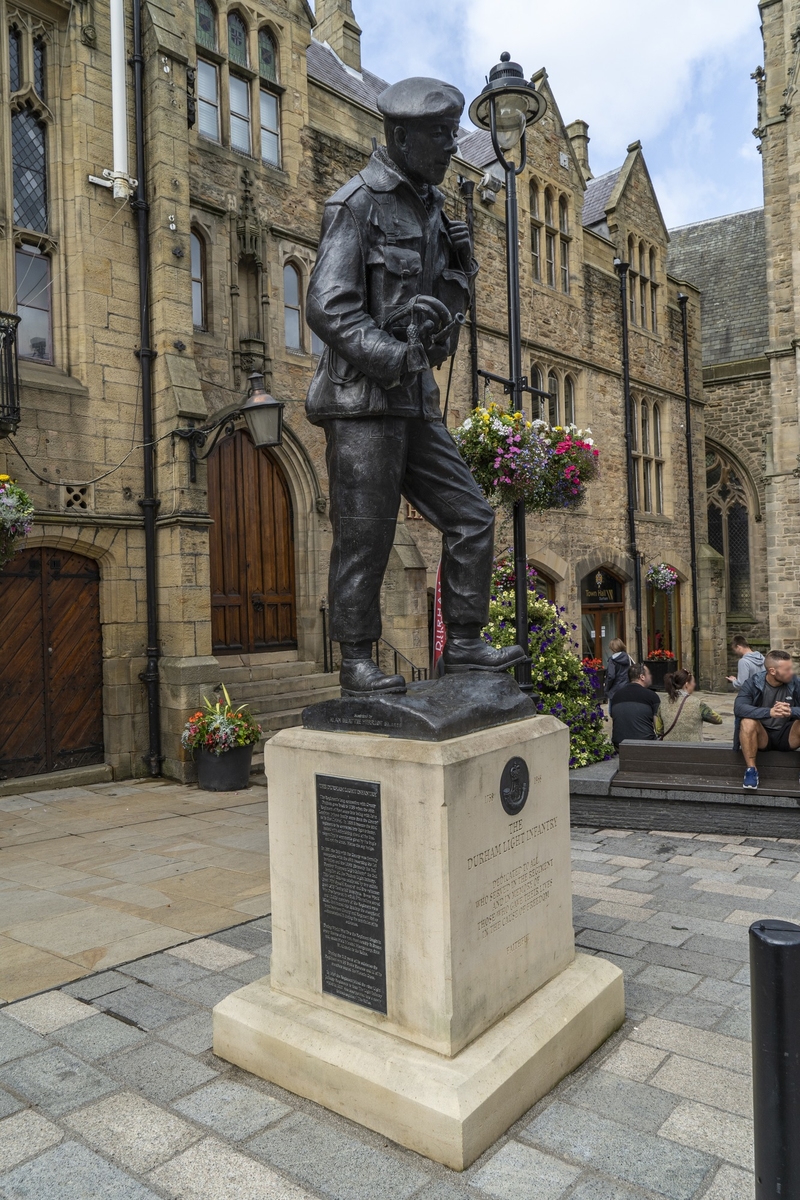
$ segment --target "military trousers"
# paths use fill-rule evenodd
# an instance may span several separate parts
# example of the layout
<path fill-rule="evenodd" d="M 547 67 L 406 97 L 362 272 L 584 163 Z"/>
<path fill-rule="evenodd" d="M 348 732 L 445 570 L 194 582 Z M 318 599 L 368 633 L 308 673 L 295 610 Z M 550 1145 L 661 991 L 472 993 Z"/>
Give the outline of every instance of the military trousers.
<path fill-rule="evenodd" d="M 380 590 L 392 548 L 401 496 L 442 533 L 442 613 L 446 625 L 482 627 L 487 621 L 494 548 L 494 514 L 442 422 L 402 417 L 333 419 L 325 422 L 333 542 L 329 578 L 330 636 L 340 642 L 375 641 L 381 636 Z"/>

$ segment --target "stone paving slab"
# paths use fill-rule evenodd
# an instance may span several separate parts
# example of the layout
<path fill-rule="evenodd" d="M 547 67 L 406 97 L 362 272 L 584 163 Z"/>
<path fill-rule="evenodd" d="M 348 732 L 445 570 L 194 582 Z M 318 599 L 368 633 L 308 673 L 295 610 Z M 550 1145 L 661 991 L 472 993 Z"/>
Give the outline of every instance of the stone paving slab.
<path fill-rule="evenodd" d="M 576 895 L 574 921 L 578 945 L 615 961 L 626 972 L 627 1024 L 460 1176 L 334 1114 L 248 1074 L 212 1055 L 211 1007 L 224 986 L 232 990 L 268 971 L 270 919 L 261 917 L 98 973 L 0 1012 L 0 1196 L 42 1200 L 313 1200 L 625 1200 L 753 1200 L 747 941 L 749 922 L 772 912 L 800 915 L 800 889 L 783 871 L 798 842 L 585 828 L 574 830 L 575 869 L 601 897 Z M 756 878 L 768 897 L 763 901 L 694 887 L 709 864 L 735 889 Z"/>
<path fill-rule="evenodd" d="M 181 943 L 243 923 L 270 910 L 266 788 L 259 784 L 239 792 L 221 793 L 146 779 L 125 784 L 103 783 L 6 796 L 1 807 L 14 820 L 0 828 L 0 1001 L 13 1001 Z M 230 956 L 250 948 L 232 942 Z M 71 995 L 92 999 L 77 990 Z"/>

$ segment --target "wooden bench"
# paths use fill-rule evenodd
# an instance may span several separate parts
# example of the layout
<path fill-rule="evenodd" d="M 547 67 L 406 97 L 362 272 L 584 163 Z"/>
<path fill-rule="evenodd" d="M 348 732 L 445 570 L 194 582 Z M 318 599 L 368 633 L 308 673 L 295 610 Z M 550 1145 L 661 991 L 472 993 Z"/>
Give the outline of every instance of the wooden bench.
<path fill-rule="evenodd" d="M 613 788 L 640 789 L 656 788 L 667 791 L 736 792 L 755 797 L 760 794 L 800 799 L 800 752 L 765 751 L 758 754 L 757 761 L 760 783 L 757 791 L 744 790 L 742 786 L 745 764 L 742 754 L 727 747 L 708 743 L 683 743 L 652 741 L 627 741 L 620 744 L 619 769 L 612 781 Z"/>
<path fill-rule="evenodd" d="M 708 743 L 672 743 L 630 741 L 621 743 L 618 770 L 614 761 L 570 772 L 571 820 L 576 825 L 700 833 L 800 839 L 800 752 L 765 752 L 757 756 L 760 784 L 757 790 L 743 789 L 744 756 L 723 745 Z"/>

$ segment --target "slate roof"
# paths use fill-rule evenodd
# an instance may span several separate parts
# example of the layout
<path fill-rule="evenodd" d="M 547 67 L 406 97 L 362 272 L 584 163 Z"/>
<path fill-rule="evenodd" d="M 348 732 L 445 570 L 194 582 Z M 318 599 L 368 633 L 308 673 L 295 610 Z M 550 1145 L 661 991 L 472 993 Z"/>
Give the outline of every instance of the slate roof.
<path fill-rule="evenodd" d="M 460 135 L 458 143 L 458 156 L 478 167 L 485 167 L 497 160 L 492 145 L 490 132 L 485 130 L 474 130 Z"/>
<path fill-rule="evenodd" d="M 606 208 L 622 168 L 621 167 L 589 181 L 584 195 L 583 212 L 583 225 L 589 227 L 599 224 L 606 219 Z"/>
<path fill-rule="evenodd" d="M 325 44 L 312 40 L 307 51 L 307 67 L 309 76 L 366 106 L 377 112 L 376 99 L 389 85 L 386 81 L 365 69 L 361 71 L 361 78 L 351 73 L 342 63 L 333 51 Z"/>
<path fill-rule="evenodd" d="M 667 270 L 674 277 L 685 280 L 701 289 L 702 343 L 703 365 L 708 366 L 762 356 L 768 344 L 768 321 L 764 209 L 758 208 L 670 230 Z"/>

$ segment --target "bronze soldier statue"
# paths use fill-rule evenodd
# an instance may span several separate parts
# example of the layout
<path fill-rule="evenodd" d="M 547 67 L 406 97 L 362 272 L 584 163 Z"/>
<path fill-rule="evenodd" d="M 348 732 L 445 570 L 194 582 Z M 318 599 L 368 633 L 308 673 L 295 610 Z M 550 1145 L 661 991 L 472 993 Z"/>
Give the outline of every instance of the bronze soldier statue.
<path fill-rule="evenodd" d="M 444 427 L 433 370 L 454 354 L 476 267 L 467 225 L 446 217 L 441 184 L 454 151 L 465 98 L 455 87 L 434 79 L 410 78 L 385 89 L 376 102 L 384 118 L 386 145 L 375 150 L 366 166 L 326 203 L 318 255 L 307 296 L 307 323 L 326 345 L 306 399 L 307 419 L 325 428 L 333 537 L 329 582 L 331 637 L 342 645 L 341 687 L 345 694 L 358 696 L 405 692 L 403 676 L 386 676 L 371 659 L 371 646 L 381 635 L 380 590 L 392 546 L 401 495 L 443 534 L 442 609 L 448 635 L 444 658 L 446 672 L 503 671 L 525 658 L 521 648 L 492 649 L 479 634 L 487 619 L 493 555 L 494 515 Z"/>

